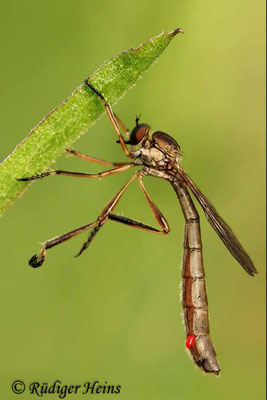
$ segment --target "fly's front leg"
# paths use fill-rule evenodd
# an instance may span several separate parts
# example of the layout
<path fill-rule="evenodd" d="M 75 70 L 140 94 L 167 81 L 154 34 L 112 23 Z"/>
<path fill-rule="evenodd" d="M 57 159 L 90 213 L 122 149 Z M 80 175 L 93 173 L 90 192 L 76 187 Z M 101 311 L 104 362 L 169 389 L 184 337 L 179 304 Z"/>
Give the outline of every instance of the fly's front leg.
<path fill-rule="evenodd" d="M 128 135 L 129 135 L 131 131 L 130 131 L 120 119 L 115 113 L 113 113 L 117 123 L 122 130 Z"/>
<path fill-rule="evenodd" d="M 186 344 L 195 362 L 203 372 L 210 373 L 219 374 L 220 368 L 216 358 L 216 353 L 209 332 L 209 322 L 208 307 L 203 260 L 199 216 L 186 187 L 180 181 L 176 180 L 173 185 L 181 205 L 185 219 L 184 253 L 183 262 L 183 275 L 182 298 L 187 339 Z"/>
<path fill-rule="evenodd" d="M 124 128 L 127 129 L 123 123 L 115 116 L 110 106 L 101 93 L 96 89 L 94 87 L 89 81 L 90 80 L 86 78 L 85 83 L 100 99 L 104 105 L 108 115 L 111 123 L 113 126 L 115 131 L 118 136 L 122 149 L 126 156 L 132 158 L 132 156 L 130 152 L 127 148 L 124 139 L 119 130 L 119 125 Z"/>

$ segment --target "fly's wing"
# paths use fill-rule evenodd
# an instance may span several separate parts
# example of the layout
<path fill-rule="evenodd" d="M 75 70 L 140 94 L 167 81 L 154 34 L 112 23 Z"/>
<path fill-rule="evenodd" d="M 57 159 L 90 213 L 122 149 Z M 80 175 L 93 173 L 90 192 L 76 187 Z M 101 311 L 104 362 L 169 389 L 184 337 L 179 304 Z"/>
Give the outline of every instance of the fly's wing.
<path fill-rule="evenodd" d="M 179 172 L 182 178 L 186 183 L 190 189 L 201 206 L 204 212 L 207 219 L 227 248 L 233 256 L 240 264 L 249 275 L 253 276 L 258 273 L 253 264 L 251 259 L 242 246 L 229 226 L 220 216 L 212 204 L 203 194 L 194 183 L 191 179 L 181 167 L 179 167 Z"/>

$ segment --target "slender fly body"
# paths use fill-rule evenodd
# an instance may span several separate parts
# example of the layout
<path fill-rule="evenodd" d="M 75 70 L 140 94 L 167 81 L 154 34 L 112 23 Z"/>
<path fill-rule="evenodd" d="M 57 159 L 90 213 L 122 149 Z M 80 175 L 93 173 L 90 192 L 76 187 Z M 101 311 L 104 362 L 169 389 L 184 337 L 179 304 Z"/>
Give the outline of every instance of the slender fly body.
<path fill-rule="evenodd" d="M 186 346 L 189 350 L 195 363 L 203 372 L 218 375 L 220 370 L 212 340 L 210 336 L 208 307 L 199 216 L 188 190 L 192 192 L 202 208 L 209 222 L 232 255 L 240 264 L 247 273 L 252 276 L 257 273 L 252 261 L 238 240 L 229 226 L 220 216 L 212 204 L 203 194 L 183 169 L 181 165 L 181 150 L 176 140 L 166 133 L 157 131 L 150 135 L 151 128 L 148 124 L 140 123 L 137 117 L 134 129 L 130 132 L 114 112 L 102 94 L 87 79 L 85 82 L 89 90 L 93 91 L 103 104 L 125 155 L 131 160 L 127 163 L 112 163 L 84 154 L 72 149 L 67 151 L 73 155 L 87 161 L 111 167 L 109 170 L 95 174 L 56 170 L 42 173 L 38 175 L 17 179 L 21 181 L 30 181 L 54 175 L 62 175 L 74 177 L 97 178 L 109 176 L 136 167 L 141 167 L 112 198 L 95 221 L 56 237 L 45 242 L 39 254 L 32 257 L 28 263 L 35 268 L 41 266 L 46 258 L 47 250 L 74 237 L 83 232 L 90 230 L 91 232 L 79 251 L 78 256 L 88 247 L 96 234 L 109 219 L 136 228 L 163 235 L 167 234 L 170 230 L 167 220 L 148 194 L 143 182 L 144 176 L 154 176 L 168 181 L 172 186 L 179 200 L 185 220 L 184 249 L 182 275 L 183 280 L 182 289 L 182 299 L 186 332 Z M 134 179 L 137 179 L 141 190 L 152 212 L 159 227 L 155 228 L 138 221 L 117 214 L 113 212 L 123 194 Z M 127 139 L 126 141 L 121 133 L 120 129 L 124 131 Z M 130 144 L 130 149 L 126 146 Z"/>

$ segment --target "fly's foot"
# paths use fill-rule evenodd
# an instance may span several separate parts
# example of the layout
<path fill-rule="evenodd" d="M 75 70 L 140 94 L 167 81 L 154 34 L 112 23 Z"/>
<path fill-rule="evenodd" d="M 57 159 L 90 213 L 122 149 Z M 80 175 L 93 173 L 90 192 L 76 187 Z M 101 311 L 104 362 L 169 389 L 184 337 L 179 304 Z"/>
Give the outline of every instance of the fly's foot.
<path fill-rule="evenodd" d="M 43 172 L 45 173 L 42 173 L 38 175 L 22 178 L 16 178 L 17 181 L 25 181 L 23 182 L 35 180 L 49 176 L 52 173 L 48 172 Z"/>
<path fill-rule="evenodd" d="M 29 261 L 29 265 L 34 268 L 36 268 L 40 267 L 43 263 L 45 259 L 46 258 L 42 255 L 40 254 L 38 255 L 34 255 Z"/>

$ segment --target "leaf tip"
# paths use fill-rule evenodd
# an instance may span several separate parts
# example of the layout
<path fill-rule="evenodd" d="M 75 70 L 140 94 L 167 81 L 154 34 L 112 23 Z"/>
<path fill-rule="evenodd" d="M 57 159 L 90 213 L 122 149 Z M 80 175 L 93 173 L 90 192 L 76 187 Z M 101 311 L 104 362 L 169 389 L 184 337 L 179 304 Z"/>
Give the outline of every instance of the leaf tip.
<path fill-rule="evenodd" d="M 176 28 L 170 32 L 168 33 L 173 36 L 174 36 L 178 34 L 179 33 L 185 34 L 184 33 L 184 32 L 182 28 Z"/>

